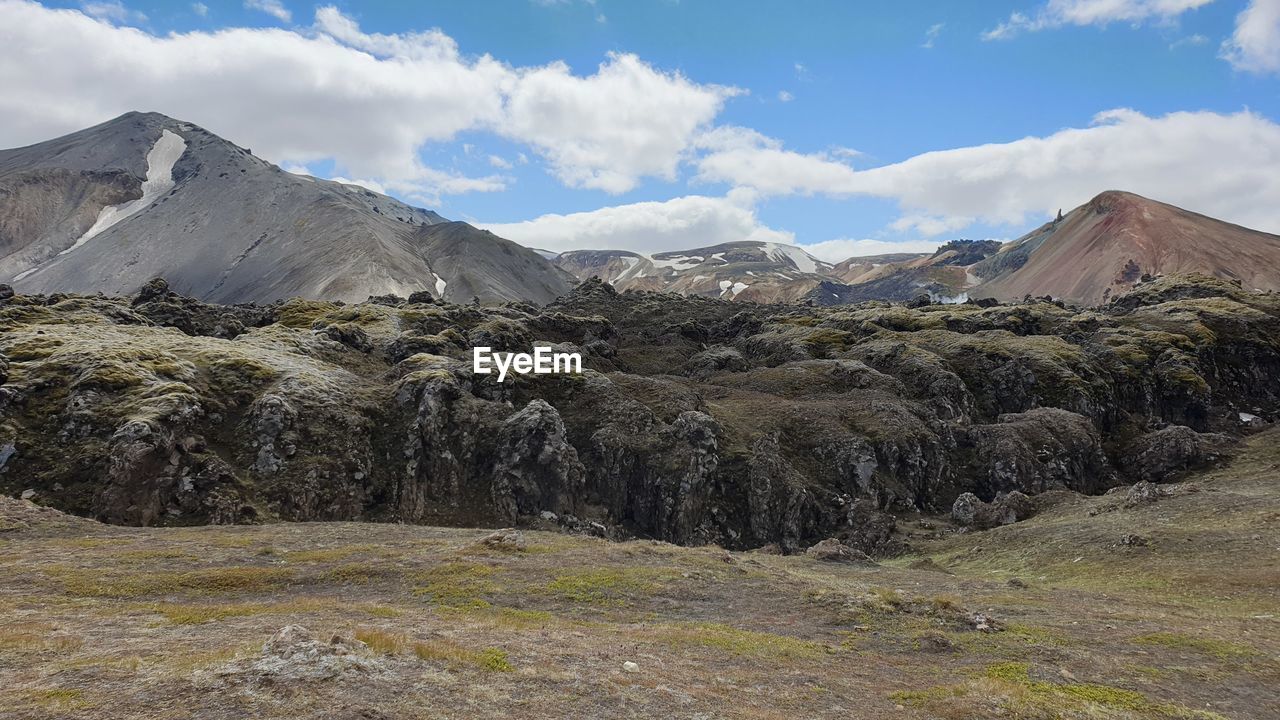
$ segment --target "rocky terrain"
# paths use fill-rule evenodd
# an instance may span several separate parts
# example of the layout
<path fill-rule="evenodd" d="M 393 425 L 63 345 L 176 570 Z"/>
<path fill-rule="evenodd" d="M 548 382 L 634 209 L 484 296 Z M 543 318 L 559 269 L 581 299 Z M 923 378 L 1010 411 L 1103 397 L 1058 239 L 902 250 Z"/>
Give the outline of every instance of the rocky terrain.
<path fill-rule="evenodd" d="M 407 294 L 424 284 L 437 296 L 460 302 L 516 300 L 546 303 L 571 288 L 572 278 L 532 251 L 464 223 L 450 223 L 436 213 L 412 206 L 364 188 L 287 172 L 203 128 L 156 113 L 133 112 L 86 130 L 25 148 L 0 151 L 0 279 L 25 292 L 133 293 L 149 278 L 162 275 L 183 294 L 214 302 L 267 302 L 292 296 L 354 301 L 385 293 Z"/>
<path fill-rule="evenodd" d="M 181 295 L 158 279 L 131 296 L 0 294 L 0 718 L 428 718 L 484 715 L 538 717 L 784 717 L 1254 720 L 1280 703 L 1278 430 L 1269 429 L 1280 403 L 1280 298 L 1235 283 L 1194 274 L 1143 281 L 1108 305 L 1082 309 L 1057 301 L 821 305 L 761 304 L 584 283 L 547 306 L 451 304 L 422 291 L 352 304 L 300 299 L 268 304 L 215 305 Z M 523 351 L 541 343 L 584 355 L 582 375 L 475 375 L 471 346 Z"/>
<path fill-rule="evenodd" d="M 186 298 L 157 280 L 132 297 L 17 294 L 0 302 L 0 491 L 113 524 L 148 525 L 335 520 L 374 520 L 469 526 L 506 524 L 745 549 L 771 545 L 793 553 L 832 537 L 868 556 L 891 554 L 892 513 L 949 512 L 958 500 L 972 518 L 1022 519 L 1046 491 L 1098 494 L 1136 480 L 1160 483 L 1227 457 L 1237 438 L 1274 419 L 1280 399 L 1280 299 L 1223 281 L 1190 275 L 1145 283 L 1106 308 L 1080 309 L 1053 302 L 903 306 L 877 303 L 831 308 L 748 304 L 665 293 L 627 292 L 593 280 L 544 308 L 514 302 L 490 307 L 441 303 L 425 292 L 350 305 L 297 299 L 270 305 L 217 306 Z M 471 347 L 527 351 L 537 343 L 583 354 L 582 375 L 473 375 Z"/>
<path fill-rule="evenodd" d="M 908 549 L 877 564 L 847 552 L 784 556 L 641 540 L 617 543 L 566 533 L 447 529 L 387 523 L 326 523 L 150 528 L 105 526 L 20 500 L 0 497 L 0 717 L 27 720 L 122 718 L 228 720 L 232 718 L 403 719 L 468 717 L 781 718 L 1017 718 L 1025 720 L 1259 720 L 1280 706 L 1280 578 L 1274 556 L 1280 544 L 1280 437 L 1273 429 L 1247 439 L 1229 466 L 1160 485 L 1137 484 L 1097 498 L 1057 490 L 1034 518 L 976 533 L 944 518 L 903 518 L 893 536 Z"/>
<path fill-rule="evenodd" d="M 811 256 L 800 247 L 769 242 L 743 241 L 687 250 L 659 253 L 649 256 L 618 250 L 583 250 L 560 253 L 552 258 L 556 265 L 583 280 L 595 277 L 609 283 L 619 290 L 664 291 L 730 300 L 771 303 L 795 302 L 827 278 L 833 266 Z"/>

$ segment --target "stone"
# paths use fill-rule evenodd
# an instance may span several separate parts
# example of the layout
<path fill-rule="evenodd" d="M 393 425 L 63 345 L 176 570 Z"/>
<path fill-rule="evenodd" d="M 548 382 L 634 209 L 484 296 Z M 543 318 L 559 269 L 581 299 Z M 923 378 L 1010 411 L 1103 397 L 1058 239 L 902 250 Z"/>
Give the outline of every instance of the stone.
<path fill-rule="evenodd" d="M 576 449 L 568 443 L 565 427 L 559 413 L 546 401 L 538 399 L 531 401 L 520 411 L 509 417 L 499 429 L 495 451 L 496 460 L 493 473 L 492 490 L 493 503 L 500 517 L 512 522 L 522 516 L 534 516 L 544 511 L 563 512 L 574 510 L 585 481 L 585 472 Z"/>
<path fill-rule="evenodd" d="M 629 661 L 624 661 L 622 667 L 625 672 L 630 673 L 635 673 L 639 672 L 639 666 L 635 662 Z"/>
<path fill-rule="evenodd" d="M 988 529 L 1017 522 L 1033 515 L 1036 510 L 1035 504 L 1030 497 L 1018 491 L 1014 491 L 999 496 L 991 503 L 984 502 L 972 493 L 963 493 L 957 497 L 952 506 L 951 513 L 952 519 L 960 525 L 977 529 Z"/>
<path fill-rule="evenodd" d="M 226 680 L 239 679 L 257 684 L 304 683 L 329 681 L 378 674 L 386 670 L 381 661 L 369 656 L 368 648 L 360 641 L 335 634 L 327 643 L 317 640 L 307 628 L 297 625 L 289 625 L 282 628 L 265 642 L 259 657 L 230 663 L 216 670 L 216 675 Z"/>
<path fill-rule="evenodd" d="M 1126 507 L 1134 507 L 1155 502 L 1161 498 L 1168 496 L 1172 492 L 1147 481 L 1140 481 L 1129 488 L 1126 493 L 1122 504 Z"/>
<path fill-rule="evenodd" d="M 484 537 L 479 541 L 481 545 L 493 549 L 510 552 L 521 552 L 527 548 L 527 543 L 523 533 L 513 528 L 506 528 L 494 532 Z"/>
<path fill-rule="evenodd" d="M 921 652 L 934 653 L 942 653 L 954 651 L 954 644 L 947 636 L 937 631 L 925 631 L 915 638 L 917 647 Z"/>
<path fill-rule="evenodd" d="M 1216 433 L 1201 433 L 1182 425 L 1172 425 L 1144 435 L 1130 445 L 1124 456 L 1123 464 L 1130 474 L 1142 481 L 1159 483 L 1168 481 L 1187 471 L 1206 467 L 1228 457 L 1233 440 L 1227 435 Z"/>
<path fill-rule="evenodd" d="M 970 618 L 970 623 L 975 631 L 982 632 L 999 632 L 1004 628 L 992 617 L 984 613 L 974 613 Z"/>
<path fill-rule="evenodd" d="M 1142 547 L 1147 545 L 1148 541 L 1143 536 L 1131 533 L 1123 534 L 1117 543 L 1121 546 L 1130 547 Z"/>
<path fill-rule="evenodd" d="M 171 291 L 168 282 L 162 278 L 154 278 L 142 286 L 133 300 L 133 305 L 138 305 L 167 297 Z"/>
<path fill-rule="evenodd" d="M 874 563 L 869 556 L 862 552 L 846 545 L 834 538 L 828 538 L 810 547 L 805 551 L 806 555 L 816 560 L 827 562 L 864 564 L 870 565 Z"/>

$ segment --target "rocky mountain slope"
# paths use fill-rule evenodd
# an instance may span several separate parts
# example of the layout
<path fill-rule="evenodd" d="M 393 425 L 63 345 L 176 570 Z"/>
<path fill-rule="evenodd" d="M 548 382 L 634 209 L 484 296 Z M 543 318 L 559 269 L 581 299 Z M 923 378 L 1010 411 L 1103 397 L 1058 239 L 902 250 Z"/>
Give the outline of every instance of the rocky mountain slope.
<path fill-rule="evenodd" d="M 885 256 L 874 258 L 850 258 L 834 268 L 846 281 L 838 283 L 829 281 L 809 292 L 803 299 L 818 305 L 834 305 L 854 303 L 870 300 L 905 301 L 926 297 L 930 302 L 959 303 L 969 299 L 969 290 L 981 282 L 970 270 L 973 266 L 999 251 L 1001 243 L 989 240 L 955 240 L 942 245 L 933 254 L 908 256 L 900 260 L 880 262 Z"/>
<path fill-rule="evenodd" d="M 1240 282 L 1247 289 L 1263 291 L 1280 290 L 1280 237 L 1238 226 L 1129 193 L 1112 191 L 1100 194 L 1090 202 L 1006 245 L 1000 253 L 972 267 L 982 283 L 972 291 L 975 297 L 1014 298 L 1027 294 L 1046 295 L 1081 304 L 1097 304 L 1124 293 L 1144 276 L 1197 272 Z"/>
<path fill-rule="evenodd" d="M 569 289 L 569 278 L 536 253 L 498 237 L 360 187 L 289 173 L 197 126 L 154 113 L 130 113 L 100 125 L 33 146 L 0 152 L 0 281 L 12 282 L 22 292 L 131 293 L 148 278 L 163 275 L 185 295 L 217 302 L 269 301 L 292 296 L 357 301 L 376 295 L 424 290 L 462 303 L 473 299 L 548 302 Z"/>
<path fill-rule="evenodd" d="M 266 306 L 216 306 L 185 298 L 156 281 L 132 298 L 20 294 L 0 301 L 0 490 L 115 523 L 151 525 L 249 521 L 362 519 L 454 524 L 552 522 L 575 530 L 740 548 L 773 544 L 792 552 L 834 535 L 869 555 L 885 552 L 894 512 L 946 511 L 967 492 L 966 505 L 1063 489 L 1094 494 L 1135 479 L 1161 481 L 1228 453 L 1233 437 L 1273 418 L 1280 407 L 1280 300 L 1219 279 L 1177 276 L 1143 284 L 1110 307 L 1083 312 L 1042 301 L 984 307 L 975 304 L 908 307 L 878 303 L 832 308 L 748 304 L 668 293 L 623 293 L 595 280 L 544 309 L 518 303 L 481 307 L 387 298 L 351 305 L 296 299 Z M 584 353 L 584 374 L 497 377 L 472 374 L 471 346 L 524 351 L 537 342 Z M 997 512 L 1026 515 L 1016 502 Z"/>
<path fill-rule="evenodd" d="M 558 266 L 582 280 L 597 277 L 621 290 L 665 291 L 688 295 L 753 302 L 794 302 L 826 278 L 833 266 L 813 257 L 797 246 L 765 242 L 743 241 L 681 251 L 665 252 L 647 256 L 627 251 L 607 250 L 584 250 L 561 253 L 553 260 Z"/>

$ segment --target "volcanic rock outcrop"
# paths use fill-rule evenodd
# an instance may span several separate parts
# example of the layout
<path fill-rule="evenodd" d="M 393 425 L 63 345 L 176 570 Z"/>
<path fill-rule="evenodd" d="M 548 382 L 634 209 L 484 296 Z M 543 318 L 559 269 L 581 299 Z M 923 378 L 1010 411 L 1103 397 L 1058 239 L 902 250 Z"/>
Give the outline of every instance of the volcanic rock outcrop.
<path fill-rule="evenodd" d="M 79 514 L 140 525 L 338 519 L 500 526 L 556 521 L 606 534 L 743 548 L 774 544 L 795 553 L 829 537 L 872 557 L 891 548 L 894 512 L 947 512 L 964 493 L 969 506 L 1046 491 L 1096 493 L 1141 480 L 1159 481 L 1224 456 L 1235 438 L 1276 417 L 1280 399 L 1280 298 L 1212 277 L 1179 276 L 1140 283 L 1124 302 L 1085 311 L 1037 300 L 995 306 L 865 304 L 832 308 L 753 304 L 665 293 L 627 292 L 590 280 L 550 306 L 450 304 L 425 293 L 352 304 L 299 299 L 263 305 L 220 306 L 179 295 L 163 283 L 148 283 L 136 297 L 17 294 L 0 301 L 0 490 Z M 582 374 L 510 375 L 505 382 L 472 372 L 470 347 L 477 343 L 527 352 L 537 343 L 583 354 Z"/>

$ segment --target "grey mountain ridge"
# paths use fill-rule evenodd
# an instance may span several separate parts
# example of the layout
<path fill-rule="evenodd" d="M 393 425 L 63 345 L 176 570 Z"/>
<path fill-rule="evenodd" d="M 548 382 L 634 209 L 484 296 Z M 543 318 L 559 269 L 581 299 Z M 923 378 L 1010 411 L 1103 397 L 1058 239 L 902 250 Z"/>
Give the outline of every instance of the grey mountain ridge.
<path fill-rule="evenodd" d="M 132 112 L 97 126 L 28 147 L 0 151 L 0 282 L 12 282 L 20 292 L 132 292 L 151 277 L 164 276 L 175 290 L 194 297 L 223 303 L 267 301 L 294 296 L 352 301 L 391 292 L 403 296 L 422 289 L 454 301 L 551 300 L 569 290 L 573 278 L 535 252 L 492 234 L 360 187 L 290 173 L 197 126 L 156 113 Z M 141 199 L 148 172 L 148 154 L 167 131 L 180 137 L 184 146 L 171 171 L 173 185 L 143 208 L 75 245 L 94 225 L 103 209 Z"/>

